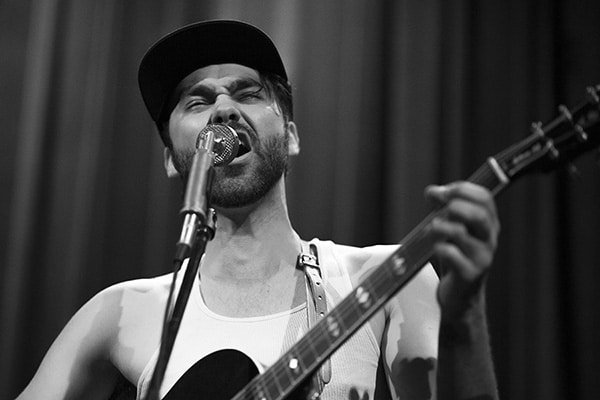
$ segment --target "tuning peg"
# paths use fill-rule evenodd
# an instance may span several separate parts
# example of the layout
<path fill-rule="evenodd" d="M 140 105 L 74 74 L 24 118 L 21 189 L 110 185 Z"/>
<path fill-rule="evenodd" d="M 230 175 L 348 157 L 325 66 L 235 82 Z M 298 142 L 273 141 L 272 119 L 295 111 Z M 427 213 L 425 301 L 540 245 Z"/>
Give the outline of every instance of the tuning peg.
<path fill-rule="evenodd" d="M 556 148 L 552 140 L 549 140 L 546 142 L 546 146 L 548 150 L 548 155 L 551 160 L 558 160 L 560 157 L 560 152 Z"/>
<path fill-rule="evenodd" d="M 586 142 L 588 139 L 588 135 L 584 130 L 581 125 L 573 122 L 573 117 L 569 109 L 564 105 L 559 105 L 558 109 L 563 118 L 570 123 L 574 130 L 575 135 L 577 139 L 580 143 Z"/>
<path fill-rule="evenodd" d="M 588 139 L 588 135 L 580 125 L 576 124 L 574 127 L 576 136 L 580 143 L 586 142 Z"/>
<path fill-rule="evenodd" d="M 570 111 L 566 106 L 561 104 L 561 105 L 558 106 L 558 111 L 559 109 L 560 114 L 562 114 L 564 118 L 568 120 L 570 122 L 572 122 L 572 115 Z"/>
<path fill-rule="evenodd" d="M 531 126 L 530 128 L 531 132 L 539 136 L 540 137 L 544 137 L 545 135 L 543 128 L 542 122 L 541 121 L 531 122 Z"/>

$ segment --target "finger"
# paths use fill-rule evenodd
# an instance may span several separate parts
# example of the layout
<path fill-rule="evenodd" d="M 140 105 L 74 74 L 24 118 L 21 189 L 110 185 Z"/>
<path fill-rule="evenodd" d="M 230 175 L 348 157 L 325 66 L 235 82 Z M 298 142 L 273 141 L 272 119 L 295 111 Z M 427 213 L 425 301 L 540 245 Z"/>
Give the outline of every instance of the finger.
<path fill-rule="evenodd" d="M 465 225 L 469 234 L 482 241 L 488 242 L 495 247 L 499 230 L 499 221 L 496 215 L 491 213 L 485 208 L 477 204 L 461 199 L 455 199 L 448 204 L 446 210 L 446 215 L 448 220 L 461 223 Z"/>
<path fill-rule="evenodd" d="M 439 206 L 448 205 L 449 218 L 456 220 L 461 221 L 467 224 L 473 235 L 484 240 L 495 240 L 500 230 L 500 224 L 495 203 L 491 194 L 487 189 L 469 182 L 455 182 L 444 186 L 431 185 L 427 187 L 425 191 L 426 197 L 434 202 Z"/>
<path fill-rule="evenodd" d="M 434 247 L 435 251 L 439 248 L 446 249 L 436 256 L 444 256 L 447 260 L 448 251 L 447 247 L 451 246 L 461 253 L 461 257 L 458 258 L 453 256 L 450 260 L 454 260 L 463 264 L 468 263 L 486 268 L 491 264 L 495 247 L 495 243 L 490 241 L 483 241 L 471 235 L 464 224 L 440 218 L 436 218 L 432 220 L 429 228 L 433 238 L 439 240 Z"/>
<path fill-rule="evenodd" d="M 497 215 L 496 207 L 491 192 L 482 186 L 466 181 L 458 181 L 443 186 L 437 185 L 430 185 L 426 187 L 425 192 L 426 197 L 439 204 L 446 204 L 453 199 L 464 199 L 480 205 L 487 209 L 492 215 Z"/>
<path fill-rule="evenodd" d="M 478 268 L 467 260 L 456 247 L 449 244 L 440 244 L 437 248 L 437 252 L 446 269 L 441 278 L 437 293 L 438 301 L 442 309 L 442 316 L 447 320 L 453 320 L 460 317 L 466 313 L 468 309 L 478 308 L 478 304 L 481 304 L 483 291 L 482 290 L 485 283 L 486 274 L 486 270 Z"/>
<path fill-rule="evenodd" d="M 454 244 L 445 242 L 441 242 L 434 246 L 434 253 L 441 264 L 443 268 L 443 276 L 444 276 L 451 272 L 459 276 L 461 281 L 466 282 L 472 281 L 476 279 L 481 275 L 483 270 L 479 268 Z"/>

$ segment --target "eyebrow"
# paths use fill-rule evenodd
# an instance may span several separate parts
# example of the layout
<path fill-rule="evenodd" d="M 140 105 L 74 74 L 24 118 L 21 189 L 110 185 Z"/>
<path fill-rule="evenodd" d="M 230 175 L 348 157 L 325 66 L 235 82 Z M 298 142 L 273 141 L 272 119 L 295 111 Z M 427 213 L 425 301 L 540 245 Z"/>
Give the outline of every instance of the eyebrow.
<path fill-rule="evenodd" d="M 264 85 L 255 79 L 248 77 L 239 77 L 224 86 L 229 93 L 233 93 L 250 88 L 256 87 L 258 89 L 263 89 Z M 195 95 L 202 96 L 207 96 L 213 94 L 214 90 L 212 85 L 208 85 L 203 82 L 198 82 L 194 84 L 183 88 L 180 93 L 180 98 L 184 96 L 191 96 Z"/>

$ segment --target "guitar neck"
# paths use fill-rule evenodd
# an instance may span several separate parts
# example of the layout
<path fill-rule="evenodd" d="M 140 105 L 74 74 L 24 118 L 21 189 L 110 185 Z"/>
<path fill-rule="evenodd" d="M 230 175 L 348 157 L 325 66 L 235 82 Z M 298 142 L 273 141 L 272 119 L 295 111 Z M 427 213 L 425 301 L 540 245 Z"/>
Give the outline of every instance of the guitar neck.
<path fill-rule="evenodd" d="M 256 376 L 233 400 L 251 399 L 272 400 L 284 398 L 315 372 L 324 361 L 347 340 L 378 310 L 398 291 L 410 281 L 427 262 L 432 254 L 433 243 L 426 237 L 424 228 L 436 217 L 444 213 L 442 208 L 431 213 L 404 238 L 400 247 L 380 265 L 376 268 L 343 300 L 323 318 L 301 339 L 274 364 L 262 374 Z M 498 167 L 495 158 L 491 158 L 472 175 L 469 181 L 484 186 L 495 194 L 502 190 L 509 182 Z"/>
<path fill-rule="evenodd" d="M 428 261 L 433 253 L 433 242 L 426 236 L 426 228 L 434 218 L 444 215 L 444 207 L 431 213 L 401 241 L 401 246 L 379 266 L 372 271 L 353 291 L 322 319 L 301 339 L 274 364 L 262 374 L 255 377 L 233 400 L 249 399 L 272 400 L 285 398 L 318 369 L 321 364 L 353 334 L 398 291 L 409 282 Z M 496 196 L 513 180 L 529 172 L 542 171 L 548 172 L 590 150 L 600 144 L 600 95 L 600 85 L 587 88 L 586 100 L 570 110 L 563 106 L 559 107 L 560 115 L 543 127 L 541 123 L 534 123 L 530 135 L 487 160 L 468 180 L 486 188 Z"/>

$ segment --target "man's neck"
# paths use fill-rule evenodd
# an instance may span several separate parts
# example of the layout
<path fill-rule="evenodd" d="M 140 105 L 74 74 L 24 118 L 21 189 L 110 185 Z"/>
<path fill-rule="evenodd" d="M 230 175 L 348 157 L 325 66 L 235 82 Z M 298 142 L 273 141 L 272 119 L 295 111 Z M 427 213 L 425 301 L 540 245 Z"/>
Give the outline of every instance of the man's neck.
<path fill-rule="evenodd" d="M 228 210 L 218 210 L 217 227 L 214 239 L 209 243 L 203 263 L 202 274 L 219 279 L 242 281 L 247 280 L 263 280 L 268 279 L 282 272 L 290 273 L 301 247 L 300 239 L 293 229 L 289 220 L 282 181 L 267 196 L 258 203 L 244 209 Z"/>
<path fill-rule="evenodd" d="M 296 259 L 301 247 L 301 240 L 292 228 L 288 216 L 282 181 L 270 193 L 258 203 L 244 209 L 235 209 L 217 210 L 217 228 L 215 237 L 209 244 L 200 269 L 200 281 L 202 296 L 207 306 L 216 313 L 231 317 L 246 317 L 268 315 L 291 309 L 305 302 L 306 297 L 303 273 L 295 268 Z"/>

